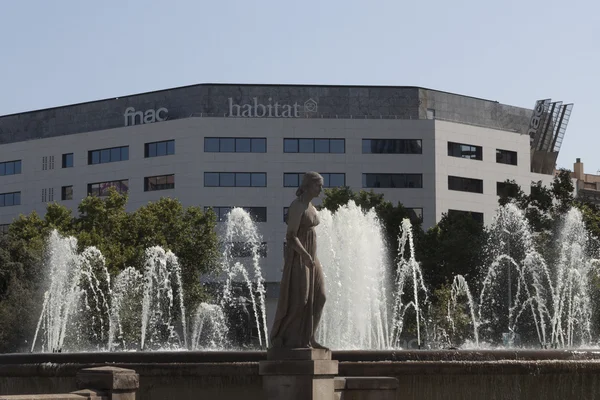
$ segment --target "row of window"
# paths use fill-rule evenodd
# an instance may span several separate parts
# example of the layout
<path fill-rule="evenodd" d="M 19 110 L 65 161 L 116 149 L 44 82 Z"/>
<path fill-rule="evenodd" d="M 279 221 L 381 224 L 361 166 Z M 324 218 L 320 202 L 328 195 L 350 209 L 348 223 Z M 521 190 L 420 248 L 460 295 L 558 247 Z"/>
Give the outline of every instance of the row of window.
<path fill-rule="evenodd" d="M 4 162 L 0 163 L 0 176 L 9 175 L 20 174 L 21 172 L 21 160 L 15 160 L 17 161 L 12 161 Z"/>
<path fill-rule="evenodd" d="M 483 154 L 481 146 L 452 142 L 448 142 L 448 156 L 471 159 L 474 160 L 483 160 Z M 499 163 L 513 165 L 517 165 L 517 153 L 518 152 L 500 149 L 496 149 L 496 162 Z"/>

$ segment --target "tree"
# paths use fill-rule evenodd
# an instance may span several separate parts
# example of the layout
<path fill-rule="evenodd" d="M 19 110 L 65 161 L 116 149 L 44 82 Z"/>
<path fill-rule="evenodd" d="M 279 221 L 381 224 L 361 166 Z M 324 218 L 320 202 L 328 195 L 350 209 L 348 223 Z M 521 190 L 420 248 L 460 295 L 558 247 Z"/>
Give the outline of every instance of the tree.
<path fill-rule="evenodd" d="M 488 237 L 488 232 L 482 223 L 473 219 L 469 214 L 444 214 L 438 224 L 431 228 L 425 233 L 416 257 L 421 261 L 424 278 L 432 293 L 446 285 L 451 284 L 455 276 L 460 274 L 464 276 L 472 292 L 476 289 L 478 282 L 478 274 L 481 266 L 485 263 L 486 257 L 484 250 Z"/>

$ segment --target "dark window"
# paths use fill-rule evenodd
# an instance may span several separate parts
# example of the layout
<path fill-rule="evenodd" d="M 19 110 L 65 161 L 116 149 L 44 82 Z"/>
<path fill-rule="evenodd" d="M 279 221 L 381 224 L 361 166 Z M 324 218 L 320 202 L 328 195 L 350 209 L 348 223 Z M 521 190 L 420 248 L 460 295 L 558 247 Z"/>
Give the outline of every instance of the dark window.
<path fill-rule="evenodd" d="M 20 205 L 21 203 L 21 192 L 11 192 L 13 193 L 8 193 L 0 194 L 0 207 L 11 206 Z"/>
<path fill-rule="evenodd" d="M 497 149 L 496 152 L 496 159 L 497 163 L 509 164 L 510 165 L 517 165 L 517 152 L 505 150 Z"/>
<path fill-rule="evenodd" d="M 169 174 L 171 175 L 167 175 L 148 177 L 144 177 L 144 191 L 154 191 L 171 189 L 175 189 L 175 183 L 174 174 Z"/>
<path fill-rule="evenodd" d="M 363 188 L 423 188 L 422 174 L 406 174 L 398 173 L 400 174 L 380 173 L 365 173 L 363 176 Z"/>
<path fill-rule="evenodd" d="M 449 216 L 456 215 L 460 215 L 469 216 L 478 222 L 482 223 L 483 225 L 484 219 L 484 214 L 479 212 L 466 211 L 458 210 L 448 210 L 448 214 Z"/>
<path fill-rule="evenodd" d="M 88 152 L 88 164 L 97 164 L 113 162 L 121 161 L 125 161 L 129 159 L 129 155 L 128 146 L 118 147 L 94 150 Z"/>
<path fill-rule="evenodd" d="M 497 182 L 497 194 L 498 196 L 507 197 L 517 197 L 519 189 L 519 187 L 516 183 L 506 182 Z"/>
<path fill-rule="evenodd" d="M 409 218 L 413 224 L 417 223 L 421 223 L 423 220 L 423 208 L 406 208 L 409 214 Z"/>
<path fill-rule="evenodd" d="M 252 244 L 247 242 L 231 242 L 231 256 L 234 257 L 244 258 L 253 256 L 253 251 Z M 267 257 L 267 242 L 261 242 L 256 250 L 259 256 L 259 257 L 263 258 Z"/>
<path fill-rule="evenodd" d="M 266 138 L 226 138 L 206 137 L 204 143 L 204 152 L 239 152 L 266 153 Z"/>
<path fill-rule="evenodd" d="M 464 158 L 476 160 L 482 160 L 482 147 L 473 145 L 457 143 L 452 142 L 448 142 L 448 156 Z"/>
<path fill-rule="evenodd" d="M 452 190 L 476 193 L 483 193 L 483 180 L 477 179 L 460 177 L 452 176 L 448 176 L 448 189 Z"/>
<path fill-rule="evenodd" d="M 74 166 L 73 153 L 62 154 L 62 168 L 70 168 Z"/>
<path fill-rule="evenodd" d="M 144 150 L 145 158 L 156 157 L 160 156 L 173 155 L 175 154 L 175 140 L 168 140 L 164 141 L 145 143 Z"/>
<path fill-rule="evenodd" d="M 10 224 L 0 224 L 0 234 L 8 234 L 9 230 Z"/>
<path fill-rule="evenodd" d="M 63 186 L 61 189 L 61 200 L 65 201 L 66 200 L 72 200 L 73 198 L 73 186 Z"/>
<path fill-rule="evenodd" d="M 266 173 L 250 172 L 204 172 L 204 187 L 266 187 Z"/>
<path fill-rule="evenodd" d="M 15 160 L 17 161 L 12 161 L 4 162 L 0 163 L 0 176 L 8 175 L 21 174 L 21 167 L 22 161 L 20 160 Z"/>
<path fill-rule="evenodd" d="M 323 187 L 341 187 L 345 186 L 345 173 L 320 173 L 323 178 Z M 284 173 L 284 187 L 299 187 L 303 178 L 304 173 Z"/>
<path fill-rule="evenodd" d="M 302 174 L 298 173 L 284 173 L 284 187 L 299 187 Z"/>
<path fill-rule="evenodd" d="M 422 141 L 419 139 L 362 139 L 362 150 L 363 154 L 422 154 Z"/>
<path fill-rule="evenodd" d="M 239 207 L 246 211 L 250 216 L 254 222 L 267 222 L 267 207 Z M 206 213 L 207 209 L 212 209 L 215 213 L 217 217 L 217 222 L 222 222 L 226 221 L 227 216 L 233 208 L 228 206 L 208 207 L 208 206 L 204 208 Z"/>
<path fill-rule="evenodd" d="M 110 187 L 114 188 L 118 193 L 128 193 L 128 180 L 118 180 L 116 181 L 111 181 L 94 183 L 88 184 L 88 195 L 101 197 L 104 196 L 108 196 Z"/>
<path fill-rule="evenodd" d="M 285 138 L 284 141 L 284 153 L 345 153 L 345 139 L 326 139 L 304 138 L 297 139 Z"/>

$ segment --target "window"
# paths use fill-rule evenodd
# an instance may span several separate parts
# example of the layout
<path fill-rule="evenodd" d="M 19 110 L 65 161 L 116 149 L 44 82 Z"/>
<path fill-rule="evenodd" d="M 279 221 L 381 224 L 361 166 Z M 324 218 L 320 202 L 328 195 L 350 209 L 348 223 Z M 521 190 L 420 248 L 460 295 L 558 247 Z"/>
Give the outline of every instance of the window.
<path fill-rule="evenodd" d="M 345 153 L 345 139 L 326 139 L 304 138 L 284 138 L 284 153 Z"/>
<path fill-rule="evenodd" d="M 320 173 L 323 178 L 323 187 L 341 187 L 345 186 L 345 173 Z M 284 173 L 284 187 L 299 187 L 301 183 L 304 173 Z"/>
<path fill-rule="evenodd" d="M 204 143 L 204 152 L 241 152 L 264 153 L 266 152 L 266 138 L 228 138 L 206 137 Z"/>
<path fill-rule="evenodd" d="M 42 190 L 42 202 L 47 202 L 47 190 L 48 189 L 44 188 Z"/>
<path fill-rule="evenodd" d="M 54 169 L 54 156 L 49 156 L 49 168 L 47 168 L 51 170 Z"/>
<path fill-rule="evenodd" d="M 47 170 L 48 168 L 48 158 L 47 156 L 43 156 L 42 159 L 42 170 Z"/>
<path fill-rule="evenodd" d="M 175 155 L 175 140 L 168 140 L 164 141 L 145 143 L 145 148 L 144 150 L 145 154 L 145 158 L 162 156 L 171 155 Z"/>
<path fill-rule="evenodd" d="M 144 177 L 144 191 L 153 191 L 173 189 L 175 188 L 175 183 L 174 174 L 169 174 L 171 175 L 167 175 L 148 177 Z"/>
<path fill-rule="evenodd" d="M 464 158 L 476 160 L 482 160 L 482 147 L 473 145 L 457 143 L 452 142 L 448 142 L 448 156 Z"/>
<path fill-rule="evenodd" d="M 496 152 L 496 162 L 499 163 L 514 165 L 516 166 L 517 164 L 517 152 L 506 150 L 497 149 Z"/>
<path fill-rule="evenodd" d="M 451 210 L 453 209 L 448 210 L 448 216 L 458 215 L 469 216 L 478 222 L 483 223 L 484 221 L 484 214 L 479 212 L 466 211 L 458 210 Z"/>
<path fill-rule="evenodd" d="M 362 139 L 362 150 L 363 154 L 422 154 L 422 141 L 419 139 Z"/>
<path fill-rule="evenodd" d="M 118 147 L 94 150 L 88 152 L 88 163 L 89 165 L 121 161 L 125 161 L 129 159 L 129 146 Z"/>
<path fill-rule="evenodd" d="M 11 192 L 13 193 L 8 193 L 0 194 L 0 207 L 21 205 L 21 192 Z"/>
<path fill-rule="evenodd" d="M 239 258 L 252 257 L 253 255 L 253 251 L 252 244 L 247 242 L 231 242 L 231 256 Z M 259 257 L 263 258 L 267 257 L 267 242 L 263 242 L 258 245 L 257 252 Z"/>
<path fill-rule="evenodd" d="M 52 202 L 53 200 L 54 202 L 54 190 L 53 188 L 49 188 L 48 191 L 48 201 Z"/>
<path fill-rule="evenodd" d="M 11 161 L 5 162 L 0 163 L 0 176 L 9 175 L 21 174 L 21 167 L 22 163 L 20 159 L 15 161 Z"/>
<path fill-rule="evenodd" d="M 70 168 L 74 166 L 73 155 L 73 153 L 62 154 L 62 168 Z"/>
<path fill-rule="evenodd" d="M 483 193 L 483 180 L 477 179 L 467 178 L 452 176 L 448 176 L 448 189 L 451 190 L 476 193 Z"/>
<path fill-rule="evenodd" d="M 66 200 L 72 200 L 73 198 L 73 186 L 63 186 L 61 189 L 61 200 L 65 201 Z"/>
<path fill-rule="evenodd" d="M 204 187 L 266 187 L 266 173 L 250 172 L 204 172 Z"/>
<path fill-rule="evenodd" d="M 104 196 L 108 196 L 110 187 L 114 188 L 118 193 L 128 193 L 128 180 L 127 179 L 123 180 L 111 181 L 95 183 L 88 184 L 88 195 L 97 196 L 101 197 Z"/>
<path fill-rule="evenodd" d="M 10 224 L 0 224 L 0 234 L 8 234 L 9 230 Z"/>
<path fill-rule="evenodd" d="M 267 222 L 267 207 L 240 207 L 250 214 L 250 216 L 254 222 Z M 213 210 L 217 216 L 217 221 L 222 222 L 226 221 L 228 215 L 234 207 L 227 206 L 211 207 L 205 207 L 205 212 L 209 209 Z"/>
<path fill-rule="evenodd" d="M 409 218 L 413 224 L 423 222 L 423 208 L 406 208 L 409 214 Z"/>
<path fill-rule="evenodd" d="M 423 188 L 422 178 L 422 174 L 412 174 L 400 173 L 396 174 L 392 173 L 364 173 L 362 178 L 363 182 L 363 188 Z"/>

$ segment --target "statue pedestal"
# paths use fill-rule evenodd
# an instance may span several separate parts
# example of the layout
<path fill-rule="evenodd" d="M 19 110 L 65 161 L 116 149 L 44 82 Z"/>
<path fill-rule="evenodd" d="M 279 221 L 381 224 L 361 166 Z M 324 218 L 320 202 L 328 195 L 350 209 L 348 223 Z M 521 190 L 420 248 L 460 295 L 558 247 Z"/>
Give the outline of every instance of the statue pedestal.
<path fill-rule="evenodd" d="M 288 349 L 276 348 L 267 351 L 267 361 L 259 362 L 259 373 L 262 377 L 263 389 L 267 400 L 334 400 L 334 379 L 338 372 L 338 361 L 331 360 L 331 354 L 330 350 L 314 349 Z"/>

